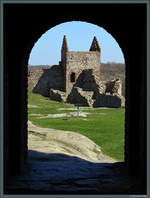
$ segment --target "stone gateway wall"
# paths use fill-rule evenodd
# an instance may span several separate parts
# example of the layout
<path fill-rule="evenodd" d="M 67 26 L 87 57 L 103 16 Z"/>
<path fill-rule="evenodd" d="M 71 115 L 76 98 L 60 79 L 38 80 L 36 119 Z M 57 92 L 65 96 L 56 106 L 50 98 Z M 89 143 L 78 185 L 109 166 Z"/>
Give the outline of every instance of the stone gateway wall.
<path fill-rule="evenodd" d="M 146 63 L 147 57 L 146 24 L 146 4 L 122 5 L 114 4 L 112 9 L 112 4 L 71 4 L 67 6 L 69 12 L 65 13 L 64 9 L 60 9 L 60 4 L 37 4 L 36 6 L 32 5 L 24 5 L 24 6 L 16 4 L 4 4 L 5 18 L 4 16 L 5 32 L 5 36 L 4 43 L 5 47 L 4 58 L 4 115 L 4 171 L 4 194 L 22 194 L 19 189 L 14 192 L 8 192 L 5 184 L 7 183 L 9 178 L 6 176 L 17 174 L 23 171 L 22 160 L 26 155 L 27 151 L 27 93 L 26 88 L 27 66 L 29 54 L 35 43 L 45 31 L 59 24 L 64 23 L 64 21 L 73 21 L 74 19 L 91 23 L 107 29 L 109 28 L 109 33 L 114 36 L 123 51 L 126 63 L 126 89 L 125 134 L 125 165 L 128 169 L 128 171 L 123 173 L 127 175 L 130 173 L 136 181 L 136 184 L 132 186 L 131 191 L 122 190 L 120 194 L 145 195 L 147 192 L 147 144 L 147 99 L 147 70 Z M 116 192 L 105 189 L 105 194 L 116 194 Z M 24 194 L 29 194 L 29 189 L 27 189 Z M 115 21 L 118 17 L 122 20 Z M 18 19 L 18 15 L 21 19 L 21 23 Z M 38 194 L 35 191 L 31 194 Z M 13 28 L 10 27 L 13 22 Z M 56 20 L 48 20 L 52 18 Z M 134 16 L 133 13 L 133 7 L 134 9 Z M 106 77 L 104 80 L 108 80 Z M 99 188 L 101 194 L 101 188 Z"/>

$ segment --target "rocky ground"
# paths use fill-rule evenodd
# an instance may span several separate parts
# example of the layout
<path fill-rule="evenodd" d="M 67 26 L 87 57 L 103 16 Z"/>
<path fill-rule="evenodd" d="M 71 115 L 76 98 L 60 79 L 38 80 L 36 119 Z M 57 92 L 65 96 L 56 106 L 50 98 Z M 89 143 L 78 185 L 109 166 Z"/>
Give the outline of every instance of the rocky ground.
<path fill-rule="evenodd" d="M 100 147 L 98 146 L 92 141 L 86 137 L 78 133 L 74 132 L 57 130 L 45 128 L 41 128 L 34 125 L 29 121 L 28 124 L 28 150 L 28 161 L 23 172 L 19 176 L 11 178 L 7 187 L 9 190 L 17 194 L 23 193 L 24 194 L 32 193 L 33 194 L 66 194 L 111 194 L 113 193 L 118 194 L 124 190 L 127 194 L 132 187 L 132 179 L 127 176 L 125 167 L 124 167 L 123 163 L 120 163 L 113 159 L 103 154 Z"/>
<path fill-rule="evenodd" d="M 99 146 L 97 145 L 91 140 L 85 136 L 82 135 L 76 132 L 66 131 L 53 129 L 45 128 L 38 127 L 34 125 L 29 121 L 28 122 L 28 132 L 29 130 L 28 139 L 28 147 L 29 151 L 34 151 L 44 153 L 46 158 L 46 155 L 50 155 L 49 154 L 53 156 L 59 154 L 67 155 L 66 157 L 70 158 L 71 157 L 76 158 L 74 157 L 79 158 L 90 161 L 91 162 L 115 162 L 117 161 L 103 154 Z M 36 154 L 32 155 L 32 152 L 29 152 L 29 155 L 32 159 L 34 155 Z M 36 158 L 39 157 L 37 153 Z"/>

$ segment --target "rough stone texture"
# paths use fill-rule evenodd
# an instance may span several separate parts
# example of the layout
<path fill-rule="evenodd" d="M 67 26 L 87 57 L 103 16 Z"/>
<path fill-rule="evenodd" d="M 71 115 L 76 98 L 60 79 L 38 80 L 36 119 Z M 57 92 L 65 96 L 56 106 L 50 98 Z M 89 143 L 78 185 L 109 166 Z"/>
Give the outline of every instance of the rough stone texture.
<path fill-rule="evenodd" d="M 106 89 L 106 82 L 104 81 L 99 81 L 98 84 L 98 93 L 104 94 Z"/>
<path fill-rule="evenodd" d="M 33 92 L 34 93 L 38 93 L 44 96 L 49 96 L 49 92 L 50 88 L 51 88 L 62 91 L 63 89 L 63 82 L 62 67 L 58 66 L 60 65 L 55 65 L 53 66 L 35 67 L 33 66 L 28 68 L 28 90 Z"/>
<path fill-rule="evenodd" d="M 104 107 L 102 106 L 111 107 L 120 107 L 125 105 L 122 103 L 123 99 L 121 99 L 122 95 L 122 87 L 120 79 L 116 79 L 109 81 L 104 81 L 100 80 L 100 57 L 101 49 L 95 36 L 94 38 L 89 51 L 85 52 L 76 51 L 70 51 L 68 46 L 66 36 L 64 36 L 61 51 L 61 61 L 59 62 L 59 66 L 53 66 L 49 68 L 43 69 L 40 68 L 36 73 L 30 69 L 28 72 L 29 79 L 28 84 L 29 84 L 28 89 L 35 93 L 39 93 L 45 96 L 49 96 L 53 100 L 66 102 L 74 104 L 79 104 L 84 106 L 97 107 Z M 111 94 L 111 96 L 107 96 L 106 94 Z"/>
<path fill-rule="evenodd" d="M 72 89 L 75 87 L 79 87 L 83 89 L 83 91 L 92 91 L 96 92 L 100 90 L 99 83 L 101 82 L 97 76 L 95 75 L 93 70 L 91 69 L 84 69 L 80 74 L 76 80 L 76 81 L 73 86 Z"/>
<path fill-rule="evenodd" d="M 120 80 L 121 79 L 116 79 L 106 82 L 106 86 L 105 93 L 109 93 L 113 95 L 115 94 L 116 95 L 122 96 L 122 86 Z"/>
<path fill-rule="evenodd" d="M 117 162 L 111 158 L 103 154 L 99 146 L 98 146 L 92 141 L 86 137 L 80 134 L 68 131 L 64 131 L 51 129 L 41 128 L 34 125 L 29 121 L 28 124 L 29 138 L 28 147 L 29 145 L 28 157 L 28 161 L 21 175 L 11 178 L 7 184 L 7 188 L 10 190 L 14 190 L 21 191 L 21 190 L 38 192 L 38 191 L 47 192 L 51 194 L 64 193 L 81 193 L 85 192 L 96 193 L 103 192 L 108 193 L 109 189 L 111 192 L 120 190 L 129 190 L 134 185 L 134 180 L 130 177 L 126 176 L 126 171 L 127 170 L 123 169 L 123 174 L 120 174 L 121 168 L 117 169 Z"/>
<path fill-rule="evenodd" d="M 92 95 L 93 97 L 93 91 L 83 91 L 83 89 L 78 87 L 73 87 L 72 91 L 71 92 L 68 96 L 67 98 L 67 102 L 68 102 L 72 104 L 78 104 L 84 106 L 90 106 L 90 108 L 93 104 Z"/>
<path fill-rule="evenodd" d="M 61 91 L 50 88 L 49 95 L 50 99 L 62 102 L 63 100 L 63 102 L 66 101 L 66 93 Z"/>
<path fill-rule="evenodd" d="M 96 38 L 95 36 L 94 38 L 89 52 L 75 52 L 69 51 L 68 45 L 67 42 L 66 37 L 64 37 L 62 48 L 62 58 L 61 63 L 64 71 L 65 85 L 64 85 L 66 93 L 67 102 L 75 104 L 80 104 L 84 106 L 97 107 L 120 107 L 122 106 L 122 102 L 121 97 L 122 96 L 121 89 L 121 84 L 120 79 L 115 79 L 111 81 L 107 82 L 102 82 L 100 79 L 100 48 Z M 106 95 L 107 93 L 111 94 L 111 96 Z"/>
<path fill-rule="evenodd" d="M 97 94 L 96 97 L 95 101 L 93 105 L 93 107 L 107 107 L 105 106 L 115 108 L 123 106 L 122 105 L 122 101 L 120 97 L 116 95 L 115 96 L 111 95 L 101 94 Z"/>
<path fill-rule="evenodd" d="M 95 52 L 92 51 L 88 52 L 67 52 L 66 57 L 67 55 L 66 72 L 66 92 L 69 93 L 71 92 L 73 86 L 76 82 L 78 79 L 82 77 L 82 84 L 90 84 L 90 78 L 87 77 L 89 76 L 88 72 L 85 71 L 90 70 L 93 72 L 94 76 L 100 80 L 100 54 L 99 52 Z M 71 82 L 71 74 L 74 73 L 75 73 L 75 82 Z M 85 87 L 88 88 L 88 86 Z"/>
<path fill-rule="evenodd" d="M 64 80 L 65 78 L 64 85 L 64 89 L 68 95 L 71 92 L 72 88 L 77 81 L 81 74 L 83 76 L 83 80 L 82 84 L 86 83 L 85 82 L 87 73 L 82 74 L 84 72 L 84 70 L 92 70 L 96 78 L 97 77 L 100 81 L 100 48 L 96 38 L 95 36 L 94 38 L 90 48 L 90 51 L 84 52 L 76 51 L 69 51 L 68 45 L 67 43 L 66 36 L 64 36 L 61 52 L 61 66 L 63 67 L 64 75 Z M 72 74 L 74 75 L 74 79 L 72 79 Z"/>
<path fill-rule="evenodd" d="M 88 160 L 92 162 L 115 162 L 117 161 L 103 154 L 100 147 L 87 137 L 77 132 L 68 131 L 52 129 L 48 128 L 42 128 L 35 125 L 30 121 L 28 121 L 29 141 L 29 150 L 33 150 L 39 152 L 41 152 L 47 154 L 47 156 L 52 153 L 54 154 L 58 153 L 62 154 L 66 154 L 70 156 L 74 156 L 79 157 L 83 159 Z M 38 153 L 36 156 L 38 157 Z M 51 160 L 53 159 L 48 159 Z"/>

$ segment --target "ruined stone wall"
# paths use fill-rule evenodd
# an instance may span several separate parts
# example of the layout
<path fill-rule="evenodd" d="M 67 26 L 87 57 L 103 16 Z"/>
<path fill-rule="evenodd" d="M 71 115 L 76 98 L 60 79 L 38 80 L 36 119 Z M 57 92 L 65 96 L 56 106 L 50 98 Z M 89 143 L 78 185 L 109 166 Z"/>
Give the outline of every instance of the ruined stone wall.
<path fill-rule="evenodd" d="M 46 66 L 40 67 L 36 66 L 28 67 L 28 91 L 35 93 L 38 93 L 44 96 L 49 96 L 49 89 L 51 88 L 56 89 L 62 91 L 63 91 L 63 80 L 62 70 L 61 66 L 55 65 L 53 66 Z"/>
<path fill-rule="evenodd" d="M 106 90 L 105 88 L 105 93 L 109 93 L 113 95 L 117 95 L 122 96 L 122 84 L 119 78 L 117 79 L 116 79 L 109 81 L 105 82 Z"/>
<path fill-rule="evenodd" d="M 75 104 L 79 103 L 85 106 L 101 107 L 105 106 L 110 107 L 119 107 L 124 106 L 125 101 L 121 94 L 121 83 L 120 79 L 115 79 L 111 81 L 101 81 L 97 79 L 100 77 L 95 63 L 95 70 L 91 69 L 91 65 L 87 63 L 85 69 L 85 66 L 80 68 L 77 67 L 73 61 L 74 64 L 71 65 L 69 71 L 76 73 L 75 79 L 76 77 L 75 82 L 66 82 L 70 85 L 70 92 L 66 92 L 63 90 L 64 80 L 63 73 L 64 75 L 63 69 L 61 65 L 49 66 L 33 66 L 28 68 L 28 90 L 34 93 L 38 93 L 44 96 L 50 97 L 50 99 L 60 101 L 65 101 Z M 81 59 L 78 66 L 80 67 Z"/>
<path fill-rule="evenodd" d="M 43 69 L 39 67 L 40 68 L 36 67 L 34 69 L 33 65 L 32 67 L 28 67 L 28 91 L 32 91 L 34 87 L 35 87 L 38 82 L 40 78 L 43 74 Z"/>
<path fill-rule="evenodd" d="M 99 80 L 100 78 L 100 53 L 98 52 L 92 51 L 88 51 L 90 52 L 67 52 L 66 55 L 67 59 L 66 66 L 66 90 L 67 94 L 70 93 L 71 90 L 73 86 L 76 82 L 77 80 L 84 70 L 93 70 L 93 73 L 96 79 Z M 75 75 L 75 81 L 73 82 L 71 82 L 71 74 L 74 73 Z M 80 86 L 79 84 L 79 87 L 82 87 L 82 85 Z"/>
<path fill-rule="evenodd" d="M 101 94 L 97 94 L 95 100 L 94 104 L 93 102 L 93 107 L 104 107 L 117 108 L 124 107 L 125 103 L 124 101 L 124 97 L 118 96 L 116 95 L 112 96 L 114 95 Z"/>

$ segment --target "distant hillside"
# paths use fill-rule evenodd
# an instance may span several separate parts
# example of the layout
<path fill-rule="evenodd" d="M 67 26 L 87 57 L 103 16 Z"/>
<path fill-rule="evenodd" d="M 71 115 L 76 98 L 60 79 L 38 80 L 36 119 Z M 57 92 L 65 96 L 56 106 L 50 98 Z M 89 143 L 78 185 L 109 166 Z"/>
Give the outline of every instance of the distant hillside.
<path fill-rule="evenodd" d="M 101 63 L 101 79 L 105 81 L 111 80 L 118 77 L 119 78 L 121 79 L 123 85 L 122 88 L 122 92 L 125 97 L 125 64 L 119 63 Z M 31 69 L 32 71 L 35 70 L 44 68 L 47 69 L 52 67 L 48 65 L 41 65 L 31 66 L 31 65 L 28 67 L 30 72 Z"/>
<path fill-rule="evenodd" d="M 113 77 L 111 76 L 116 76 L 116 73 L 118 76 L 118 74 L 122 76 L 125 76 L 125 64 L 119 63 L 101 63 L 101 74 L 104 75 L 104 76 L 109 78 L 110 76 Z"/>

